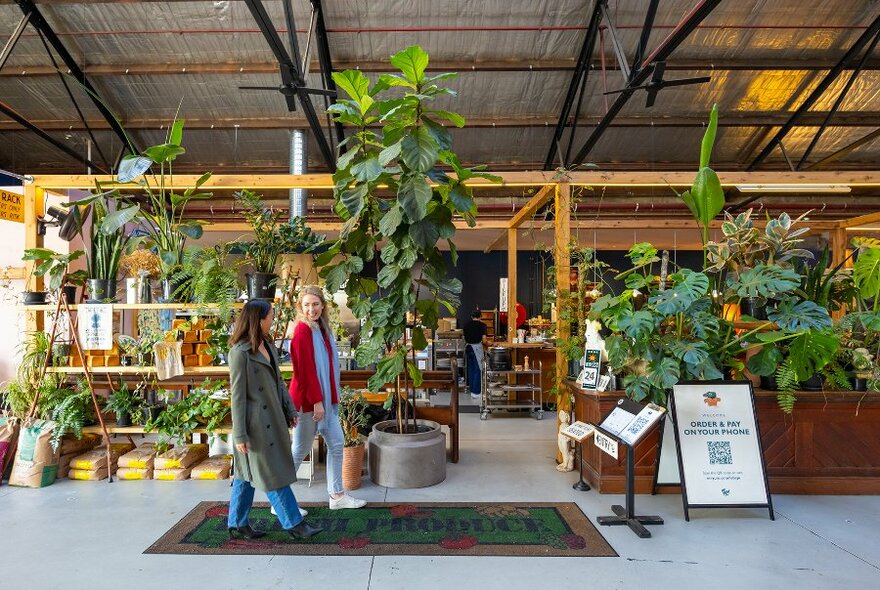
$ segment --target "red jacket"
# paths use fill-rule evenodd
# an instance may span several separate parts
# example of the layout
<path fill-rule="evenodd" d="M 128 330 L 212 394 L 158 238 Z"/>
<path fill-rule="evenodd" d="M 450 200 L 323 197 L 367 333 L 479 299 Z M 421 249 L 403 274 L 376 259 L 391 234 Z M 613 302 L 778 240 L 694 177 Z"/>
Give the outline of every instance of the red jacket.
<path fill-rule="evenodd" d="M 293 374 L 289 389 L 291 397 L 297 410 L 303 412 L 313 412 L 314 404 L 323 402 L 323 395 L 317 374 L 312 330 L 306 322 L 301 321 L 296 323 L 290 346 L 291 361 L 293 368 Z M 332 368 L 330 372 L 331 396 L 331 404 L 338 404 L 338 396 L 334 373 Z M 328 358 L 332 356 L 332 350 L 326 335 L 322 331 L 324 343 L 327 348 Z"/>

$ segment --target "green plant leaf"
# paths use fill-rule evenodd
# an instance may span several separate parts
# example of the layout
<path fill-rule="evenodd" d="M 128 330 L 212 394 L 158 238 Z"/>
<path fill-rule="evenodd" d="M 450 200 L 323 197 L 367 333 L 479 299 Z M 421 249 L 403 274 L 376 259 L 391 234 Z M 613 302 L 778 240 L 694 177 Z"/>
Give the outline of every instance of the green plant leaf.
<path fill-rule="evenodd" d="M 749 371 L 756 375 L 767 376 L 773 375 L 784 358 L 782 353 L 776 346 L 771 344 L 763 347 L 760 352 L 749 358 L 747 362 L 747 366 Z"/>
<path fill-rule="evenodd" d="M 448 129 L 427 117 L 422 117 L 422 122 L 436 143 L 440 150 L 449 150 L 452 146 L 452 137 Z M 438 151 L 438 157 L 441 155 Z"/>
<path fill-rule="evenodd" d="M 350 215 L 355 218 L 360 214 L 365 204 L 365 198 L 369 189 L 369 184 L 358 184 L 352 188 L 344 190 L 340 194 L 340 199 L 343 204 Z"/>
<path fill-rule="evenodd" d="M 155 163 L 160 164 L 170 162 L 176 159 L 176 157 L 182 154 L 186 151 L 182 146 L 169 143 L 149 147 L 144 150 L 144 155 L 151 159 Z"/>
<path fill-rule="evenodd" d="M 106 235 L 111 235 L 120 230 L 128 223 L 136 217 L 140 210 L 140 206 L 134 205 L 123 209 L 118 209 L 104 217 L 99 230 Z"/>
<path fill-rule="evenodd" d="M 688 341 L 676 340 L 671 343 L 669 348 L 676 358 L 688 364 L 695 365 L 700 365 L 706 362 L 710 356 L 707 344 L 701 341 Z"/>
<path fill-rule="evenodd" d="M 354 177 L 363 182 L 369 182 L 377 179 L 382 172 L 383 168 L 378 159 L 378 157 L 370 157 L 356 163 L 351 166 L 350 172 Z"/>
<path fill-rule="evenodd" d="M 334 293 L 338 291 L 347 280 L 348 276 L 345 264 L 338 264 L 331 267 L 326 271 L 325 280 L 326 287 L 329 292 Z"/>
<path fill-rule="evenodd" d="M 651 392 L 651 385 L 647 377 L 641 376 L 627 375 L 624 380 L 626 393 L 631 398 L 636 401 L 640 401 L 648 397 Z"/>
<path fill-rule="evenodd" d="M 403 269 L 411 269 L 415 263 L 418 255 L 417 251 L 411 248 L 406 248 L 401 251 L 400 256 L 398 261 L 398 265 Z"/>
<path fill-rule="evenodd" d="M 404 136 L 401 142 L 401 154 L 404 164 L 415 172 L 425 174 L 433 168 L 438 158 L 439 146 L 426 126 L 420 126 L 411 130 L 408 134 Z"/>
<path fill-rule="evenodd" d="M 649 379 L 658 383 L 661 389 L 671 389 L 680 379 L 680 368 L 679 364 L 676 360 L 669 357 L 664 357 L 657 361 L 651 362 L 648 369 Z"/>
<path fill-rule="evenodd" d="M 804 330 L 820 330 L 832 327 L 832 320 L 828 310 L 812 301 L 802 301 L 789 297 L 779 302 L 777 306 L 768 313 L 768 319 L 774 322 L 782 329 L 794 332 Z"/>
<path fill-rule="evenodd" d="M 792 269 L 759 264 L 752 268 L 744 271 L 737 276 L 731 273 L 727 278 L 728 286 L 732 288 L 740 298 L 750 297 L 773 298 L 792 291 L 800 286 L 800 275 Z"/>
<path fill-rule="evenodd" d="M 654 318 L 650 312 L 643 310 L 633 312 L 627 309 L 618 319 L 617 323 L 619 328 L 629 337 L 637 340 L 643 337 L 654 329 Z"/>
<path fill-rule="evenodd" d="M 859 251 L 857 258 L 853 265 L 853 279 L 858 289 L 863 300 L 877 300 L 880 295 L 880 247 L 871 247 Z"/>
<path fill-rule="evenodd" d="M 192 220 L 182 223 L 175 226 L 175 229 L 188 238 L 196 240 L 202 237 L 204 230 L 202 222 Z"/>
<path fill-rule="evenodd" d="M 184 119 L 175 119 L 172 124 L 169 135 L 169 142 L 171 145 L 180 146 L 182 141 L 182 136 L 184 124 Z"/>
<path fill-rule="evenodd" d="M 122 159 L 119 166 L 116 177 L 117 181 L 121 183 L 130 183 L 144 174 L 152 166 L 153 162 L 150 158 L 134 155 L 129 155 Z M 86 202 L 76 202 L 82 205 L 89 204 Z"/>
<path fill-rule="evenodd" d="M 369 96 L 369 81 L 362 71 L 356 70 L 347 70 L 340 72 L 333 72 L 332 77 L 338 88 L 344 92 L 354 101 L 360 105 L 365 96 Z"/>
<path fill-rule="evenodd" d="M 412 343 L 413 347 L 417 350 L 424 350 L 427 346 L 427 339 L 425 335 L 424 330 L 420 327 L 416 326 L 413 330 L 412 337 Z"/>
<path fill-rule="evenodd" d="M 710 112 L 709 123 L 704 134 L 701 145 L 701 151 L 699 168 L 708 168 L 716 136 L 718 123 L 718 105 L 714 103 Z"/>
<path fill-rule="evenodd" d="M 449 199 L 458 211 L 476 213 L 476 205 L 472 195 L 472 189 L 466 185 L 460 183 L 456 183 L 450 188 L 448 196 Z"/>
<path fill-rule="evenodd" d="M 378 157 L 378 161 L 382 166 L 386 166 L 400 155 L 402 145 L 402 141 L 397 141 L 382 150 Z"/>
<path fill-rule="evenodd" d="M 388 264 L 380 270 L 377 276 L 377 280 L 380 287 L 387 288 L 395 281 L 400 273 L 400 267 L 395 264 Z"/>
<path fill-rule="evenodd" d="M 407 371 L 413 384 L 413 387 L 417 388 L 421 386 L 424 380 L 423 372 L 411 361 L 406 362 Z"/>
<path fill-rule="evenodd" d="M 427 214 L 427 207 L 432 195 L 432 190 L 426 179 L 420 175 L 405 175 L 401 181 L 398 191 L 398 201 L 407 220 L 411 223 L 419 222 L 425 218 Z"/>
<path fill-rule="evenodd" d="M 392 56 L 390 60 L 391 64 L 400 70 L 403 75 L 410 83 L 417 84 L 421 83 L 424 78 L 424 74 L 429 62 L 429 56 L 419 45 L 413 45 L 398 53 Z"/>
<path fill-rule="evenodd" d="M 415 244 L 423 249 L 427 249 L 433 247 L 437 242 L 440 237 L 440 233 L 438 228 L 434 222 L 429 219 L 424 219 L 410 225 L 409 234 Z"/>
<path fill-rule="evenodd" d="M 689 269 L 683 269 L 680 274 L 681 278 L 671 289 L 667 289 L 650 298 L 649 302 L 665 315 L 671 315 L 684 312 L 690 308 L 698 298 L 705 296 L 708 291 L 709 279 L 704 273 L 694 272 Z"/>
<path fill-rule="evenodd" d="M 788 359 L 799 381 L 806 381 L 821 370 L 833 358 L 839 343 L 838 337 L 829 331 L 807 331 L 793 339 L 790 344 Z"/>
<path fill-rule="evenodd" d="M 465 121 L 464 117 L 457 113 L 452 112 L 443 110 L 431 110 L 429 112 L 437 115 L 449 121 L 454 125 L 459 128 L 465 127 Z"/>

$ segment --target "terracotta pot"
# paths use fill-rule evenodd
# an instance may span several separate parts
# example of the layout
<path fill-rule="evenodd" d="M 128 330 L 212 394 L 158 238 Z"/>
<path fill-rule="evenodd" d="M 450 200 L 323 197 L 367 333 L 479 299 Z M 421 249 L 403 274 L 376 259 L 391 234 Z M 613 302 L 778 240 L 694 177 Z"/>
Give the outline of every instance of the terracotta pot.
<path fill-rule="evenodd" d="M 347 491 L 355 490 L 361 488 L 365 446 L 363 443 L 357 446 L 343 448 L 342 477 L 343 488 Z"/>

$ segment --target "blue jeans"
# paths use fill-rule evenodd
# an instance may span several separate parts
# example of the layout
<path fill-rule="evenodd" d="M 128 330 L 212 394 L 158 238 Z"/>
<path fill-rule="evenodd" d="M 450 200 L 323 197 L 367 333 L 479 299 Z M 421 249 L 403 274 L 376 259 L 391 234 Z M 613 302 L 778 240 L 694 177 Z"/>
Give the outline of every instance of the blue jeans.
<path fill-rule="evenodd" d="M 254 498 L 255 489 L 248 481 L 236 479 L 233 482 L 227 524 L 229 528 L 237 528 L 247 526 L 249 522 L 248 518 Z M 266 495 L 277 514 L 277 517 L 283 529 L 291 529 L 304 520 L 300 513 L 299 506 L 289 485 L 275 490 L 267 491 Z"/>
<path fill-rule="evenodd" d="M 474 348 L 470 345 L 466 345 L 467 363 L 467 379 L 468 387 L 471 393 L 476 395 L 481 393 L 481 369 L 475 353 Z"/>
<path fill-rule="evenodd" d="M 292 451 L 295 469 L 298 469 L 303 459 L 311 453 L 316 432 L 320 432 L 327 447 L 327 490 L 330 495 L 336 495 L 344 493 L 344 488 L 342 484 L 342 460 L 344 439 L 343 434 L 339 421 L 337 405 L 329 405 L 325 410 L 325 417 L 319 422 L 314 421 L 312 412 L 300 413 L 298 421 L 293 433 Z"/>

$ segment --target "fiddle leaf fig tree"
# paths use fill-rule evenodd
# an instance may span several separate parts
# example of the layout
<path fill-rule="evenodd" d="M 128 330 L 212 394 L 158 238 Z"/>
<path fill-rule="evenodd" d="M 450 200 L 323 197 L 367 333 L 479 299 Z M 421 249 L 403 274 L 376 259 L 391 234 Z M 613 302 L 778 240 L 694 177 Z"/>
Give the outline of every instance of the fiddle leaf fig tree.
<path fill-rule="evenodd" d="M 356 129 L 343 143 L 347 151 L 338 158 L 334 181 L 335 211 L 344 223 L 338 239 L 315 261 L 330 293 L 344 287 L 353 313 L 364 322 L 361 341 L 354 354 L 362 367 L 377 362 L 377 369 L 369 383 L 371 389 L 378 390 L 404 373 L 411 397 L 423 380 L 414 355 L 428 345 L 424 329 L 436 329 L 442 306 L 454 314 L 462 287 L 460 280 L 449 277 L 447 264 L 438 244 L 445 239 L 454 266 L 457 262 L 453 217 L 461 216 L 473 227 L 477 211 L 471 188 L 464 182 L 477 177 L 500 182 L 499 178 L 473 168 L 464 167 L 452 149 L 452 137 L 443 122 L 462 127 L 465 120 L 456 113 L 432 107 L 434 99 L 454 97 L 456 92 L 439 84 L 457 74 L 426 75 L 429 54 L 416 45 L 391 56 L 391 63 L 400 72 L 382 75 L 372 86 L 362 72 L 351 70 L 332 74 L 337 86 L 346 95 L 329 108 L 336 121 Z M 408 418 L 398 403 L 398 429 L 406 432 Z M 367 265 L 376 268 L 375 279 L 360 275 Z M 406 327 L 413 325 L 411 338 L 406 339 Z"/>

